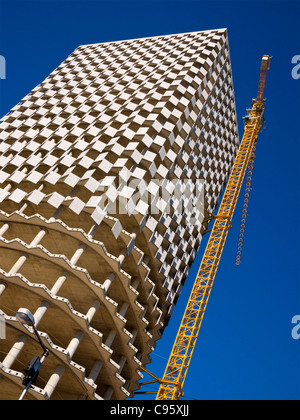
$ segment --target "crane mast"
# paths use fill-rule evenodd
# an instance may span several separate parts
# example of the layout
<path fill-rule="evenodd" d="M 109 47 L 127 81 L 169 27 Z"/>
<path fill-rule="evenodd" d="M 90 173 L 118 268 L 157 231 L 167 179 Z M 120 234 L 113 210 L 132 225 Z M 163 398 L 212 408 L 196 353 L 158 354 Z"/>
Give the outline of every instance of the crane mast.
<path fill-rule="evenodd" d="M 264 55 L 262 59 L 258 88 L 257 97 L 252 103 L 252 108 L 249 112 L 242 140 L 217 215 L 214 216 L 215 222 L 187 305 L 163 378 L 160 382 L 160 386 L 156 400 L 177 400 L 183 396 L 183 387 L 200 329 L 224 247 L 242 185 L 250 161 L 255 151 L 258 135 L 264 120 L 264 101 L 263 101 L 267 72 L 270 68 L 271 57 Z"/>

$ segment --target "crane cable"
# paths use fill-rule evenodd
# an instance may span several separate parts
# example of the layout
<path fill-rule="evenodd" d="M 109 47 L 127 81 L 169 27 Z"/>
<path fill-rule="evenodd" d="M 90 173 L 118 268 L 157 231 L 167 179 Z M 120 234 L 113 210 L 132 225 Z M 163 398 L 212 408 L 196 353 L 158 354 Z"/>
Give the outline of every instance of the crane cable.
<path fill-rule="evenodd" d="M 250 197 L 251 192 L 252 188 L 252 181 L 254 166 L 256 147 L 256 142 L 253 147 L 252 154 L 248 165 L 246 179 L 245 189 L 243 203 L 242 213 L 240 225 L 238 242 L 236 256 L 236 261 L 235 263 L 238 267 L 241 263 L 241 260 L 244 242 L 246 226 Z"/>

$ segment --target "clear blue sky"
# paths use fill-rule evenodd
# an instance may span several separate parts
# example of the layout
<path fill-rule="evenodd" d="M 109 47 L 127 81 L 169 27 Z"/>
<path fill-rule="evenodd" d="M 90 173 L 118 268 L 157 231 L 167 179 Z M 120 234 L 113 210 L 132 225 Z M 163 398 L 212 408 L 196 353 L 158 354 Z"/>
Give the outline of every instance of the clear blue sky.
<path fill-rule="evenodd" d="M 267 106 L 266 111 L 267 129 L 259 138 L 252 193 L 242 265 L 235 267 L 235 253 L 238 234 L 241 204 L 236 211 L 233 228 L 230 232 L 185 386 L 185 397 L 195 399 L 300 399 L 300 340 L 292 340 L 292 318 L 300 313 L 300 233 L 299 229 L 300 139 L 300 81 L 292 78 L 292 57 L 300 54 L 300 1 L 220 1 L 164 0 L 114 1 L 67 0 L 55 1 L 0 0 L 0 55 L 5 57 L 7 64 L 7 80 L 0 80 L 0 115 L 4 115 L 68 56 L 78 45 L 133 38 L 228 27 L 240 136 L 243 132 L 242 118 L 256 93 L 261 56 L 266 53 L 274 57 L 266 88 Z M 205 245 L 205 240 L 180 298 L 172 319 L 153 355 L 153 364 L 147 367 L 158 376 L 162 376 Z"/>

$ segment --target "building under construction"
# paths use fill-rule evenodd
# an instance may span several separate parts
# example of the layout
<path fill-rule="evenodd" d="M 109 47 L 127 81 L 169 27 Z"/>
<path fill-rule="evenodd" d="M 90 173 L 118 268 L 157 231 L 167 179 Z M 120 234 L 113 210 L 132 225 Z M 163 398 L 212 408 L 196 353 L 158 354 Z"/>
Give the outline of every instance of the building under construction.
<path fill-rule="evenodd" d="M 80 46 L 56 69 L 0 121 L 0 321 L 5 322 L 5 339 L 0 339 L 0 399 L 18 399 L 24 388 L 24 372 L 30 360 L 41 352 L 41 343 L 48 352 L 38 376 L 28 389 L 26 399 L 98 400 L 107 399 L 122 400 L 132 396 L 142 377 L 142 368 L 151 363 L 151 354 L 167 325 L 207 228 L 204 209 L 213 214 L 227 182 L 239 148 L 239 141 L 229 49 L 226 29 L 215 30 Z M 22 324 L 16 315 L 20 308 L 26 308 L 34 315 L 34 325 Z"/>

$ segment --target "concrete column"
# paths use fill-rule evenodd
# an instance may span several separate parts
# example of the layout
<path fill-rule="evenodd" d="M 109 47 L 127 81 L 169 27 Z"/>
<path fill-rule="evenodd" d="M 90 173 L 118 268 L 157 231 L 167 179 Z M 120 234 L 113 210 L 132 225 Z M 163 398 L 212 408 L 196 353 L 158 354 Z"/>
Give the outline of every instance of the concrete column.
<path fill-rule="evenodd" d="M 56 369 L 54 373 L 50 378 L 44 389 L 44 390 L 47 394 L 50 399 L 52 395 L 62 376 L 64 372 L 65 368 L 61 365 L 59 365 Z"/>
<path fill-rule="evenodd" d="M 132 281 L 131 287 L 132 286 L 136 291 L 139 285 L 141 280 L 140 279 L 136 277 L 136 279 L 135 277 Z"/>
<path fill-rule="evenodd" d="M 24 336 L 20 336 L 18 339 L 18 340 L 11 349 L 10 351 L 5 358 L 2 363 L 6 368 L 10 369 L 19 355 L 27 341 L 27 338 Z"/>
<path fill-rule="evenodd" d="M 96 361 L 92 368 L 90 373 L 89 378 L 90 379 L 94 382 L 96 382 L 98 376 L 100 372 L 103 365 L 103 362 L 99 360 L 97 361 Z"/>
<path fill-rule="evenodd" d="M 88 234 L 89 237 L 93 238 L 97 231 L 100 225 L 99 224 L 95 224 L 90 230 Z"/>
<path fill-rule="evenodd" d="M 103 398 L 105 399 L 103 400 L 110 400 L 113 394 L 113 389 L 112 387 L 108 387 L 105 393 Z"/>
<path fill-rule="evenodd" d="M 5 290 L 6 290 L 7 286 L 4 282 L 0 282 L 0 297 Z"/>
<path fill-rule="evenodd" d="M 126 358 L 125 356 L 122 356 L 118 364 L 120 365 L 118 366 L 120 366 L 118 370 L 118 374 L 121 374 L 122 371 L 125 363 L 127 359 Z"/>
<path fill-rule="evenodd" d="M 148 305 L 144 305 L 144 309 L 141 315 L 140 316 L 141 319 L 144 317 L 147 311 L 148 307 Z"/>
<path fill-rule="evenodd" d="M 91 322 L 100 305 L 100 301 L 98 300 L 96 300 L 88 311 L 86 315 L 89 323 Z"/>
<path fill-rule="evenodd" d="M 43 301 L 39 308 L 36 311 L 34 315 L 35 323 L 36 328 L 37 326 L 47 311 L 50 305 L 47 301 Z"/>
<path fill-rule="evenodd" d="M 137 329 L 135 329 L 131 332 L 132 336 L 132 339 L 130 341 L 131 344 L 133 344 L 136 338 L 138 332 Z"/>
<path fill-rule="evenodd" d="M 8 274 L 14 274 L 18 272 L 21 268 L 27 259 L 28 257 L 28 255 L 24 253 L 17 261 L 11 269 Z"/>
<path fill-rule="evenodd" d="M 55 295 L 57 294 L 63 285 L 66 280 L 68 276 L 68 273 L 64 272 L 57 280 L 53 287 L 52 286 L 51 293 L 53 293 Z"/>
<path fill-rule="evenodd" d="M 57 218 L 58 220 L 58 218 L 62 212 L 64 208 L 63 205 L 60 205 L 57 209 L 53 215 L 49 220 L 51 221 L 55 221 Z"/>
<path fill-rule="evenodd" d="M 136 238 L 138 234 L 140 231 L 140 229 L 136 227 L 136 229 L 135 227 L 131 235 L 134 240 L 135 243 L 136 239 Z"/>
<path fill-rule="evenodd" d="M 110 348 L 116 336 L 117 332 L 116 330 L 111 330 L 106 341 L 105 340 L 105 345 Z"/>
<path fill-rule="evenodd" d="M 74 354 L 78 347 L 82 339 L 84 334 L 82 331 L 78 331 L 75 336 L 70 342 L 66 350 L 66 351 L 69 355 L 69 358 L 72 359 Z"/>
<path fill-rule="evenodd" d="M 129 305 L 129 303 L 125 302 L 124 302 L 119 312 L 119 314 L 123 317 L 125 317 L 126 312 L 127 312 Z"/>
<path fill-rule="evenodd" d="M 124 262 L 125 258 L 127 255 L 127 249 L 123 249 L 121 253 L 118 258 L 120 266 L 122 266 L 123 262 Z"/>
<path fill-rule="evenodd" d="M 110 273 L 104 283 L 103 282 L 103 287 L 105 291 L 106 294 L 108 290 L 112 283 L 115 278 L 115 274 L 114 273 Z"/>
<path fill-rule="evenodd" d="M 71 264 L 75 265 L 79 260 L 83 253 L 86 248 L 86 245 L 81 244 L 72 257 L 70 261 Z"/>
<path fill-rule="evenodd" d="M 18 272 L 26 261 L 28 257 L 28 254 L 24 253 L 18 260 L 8 273 L 10 274 L 14 274 Z M 30 245 L 30 246 L 34 246 L 38 245 L 47 232 L 47 229 L 43 228 L 41 230 L 35 237 L 32 241 Z"/>
<path fill-rule="evenodd" d="M 0 237 L 2 237 L 8 229 L 9 227 L 9 223 L 6 223 L 1 227 L 0 232 Z"/>
<path fill-rule="evenodd" d="M 40 242 L 46 234 L 47 233 L 47 229 L 46 228 L 42 228 L 40 231 L 32 241 L 29 246 L 32 246 L 33 247 L 39 244 Z"/>

